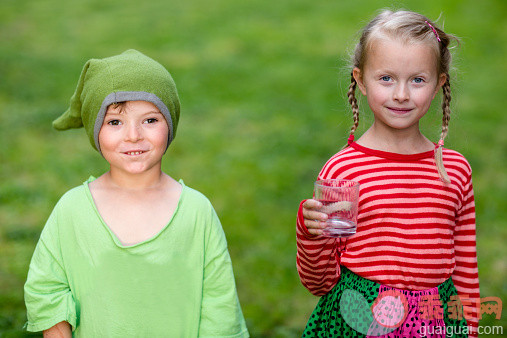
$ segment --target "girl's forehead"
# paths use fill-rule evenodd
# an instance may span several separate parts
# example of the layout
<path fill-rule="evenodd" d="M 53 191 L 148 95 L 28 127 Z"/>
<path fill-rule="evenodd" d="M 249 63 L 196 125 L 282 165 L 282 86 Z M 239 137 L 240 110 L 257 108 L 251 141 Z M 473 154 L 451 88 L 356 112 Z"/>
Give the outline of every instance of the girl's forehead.
<path fill-rule="evenodd" d="M 431 44 L 424 41 L 408 41 L 390 37 L 388 36 L 382 36 L 372 40 L 366 52 L 365 62 L 365 66 L 370 66 L 373 64 L 388 63 L 397 68 L 410 66 L 412 67 L 421 68 L 430 67 L 432 70 L 437 68 L 438 59 Z"/>
<path fill-rule="evenodd" d="M 371 33 L 366 43 L 364 51 L 365 60 L 366 60 L 374 47 L 375 46 L 383 43 L 385 47 L 386 43 L 397 44 L 404 47 L 417 46 L 432 52 L 434 57 L 437 62 L 439 58 L 439 47 L 436 39 L 433 38 L 429 39 L 420 39 L 410 36 L 406 34 L 398 34 L 382 31 L 384 30 L 378 30 Z"/>
<path fill-rule="evenodd" d="M 395 35 L 384 33 L 379 33 L 371 36 L 368 42 L 367 50 L 371 50 L 375 46 L 380 44 L 385 45 L 396 45 L 404 47 L 417 46 L 431 50 L 438 49 L 438 45 L 433 41 L 430 41 L 423 39 L 410 38 L 402 36 Z"/>

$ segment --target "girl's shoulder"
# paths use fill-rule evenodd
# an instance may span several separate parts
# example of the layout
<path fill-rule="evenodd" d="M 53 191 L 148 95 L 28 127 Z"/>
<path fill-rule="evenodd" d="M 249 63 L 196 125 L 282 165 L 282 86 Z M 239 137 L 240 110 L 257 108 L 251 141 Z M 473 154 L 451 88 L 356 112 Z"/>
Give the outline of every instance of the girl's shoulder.
<path fill-rule="evenodd" d="M 343 173 L 349 170 L 350 168 L 355 166 L 362 156 L 362 154 L 353 148 L 349 146 L 339 151 L 329 158 L 325 163 L 320 172 L 318 176 L 319 179 L 343 177 Z"/>
<path fill-rule="evenodd" d="M 445 148 L 443 148 L 442 156 L 444 162 L 444 166 L 452 166 L 457 167 L 467 172 L 471 173 L 472 169 L 470 164 L 464 155 L 463 155 L 459 152 L 451 149 Z"/>

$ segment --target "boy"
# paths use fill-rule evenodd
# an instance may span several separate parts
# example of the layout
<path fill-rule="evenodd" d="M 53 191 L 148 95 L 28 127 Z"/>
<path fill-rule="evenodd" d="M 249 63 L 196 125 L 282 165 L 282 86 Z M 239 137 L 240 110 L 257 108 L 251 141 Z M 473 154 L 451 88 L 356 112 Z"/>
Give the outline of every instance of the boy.
<path fill-rule="evenodd" d="M 179 119 L 179 100 L 175 84 L 166 69 L 157 62 L 135 50 L 129 50 L 119 55 L 103 59 L 92 59 L 85 64 L 69 109 L 52 124 L 58 130 L 84 126 L 93 147 L 97 149 L 110 165 L 110 170 L 96 179 L 91 177 L 84 184 L 69 191 L 60 199 L 45 226 L 31 262 L 25 289 L 25 300 L 28 312 L 27 330 L 44 332 L 48 335 L 74 336 L 91 337 L 183 337 L 212 336 L 247 337 L 248 333 L 237 296 L 232 268 L 225 237 L 218 218 L 211 204 L 205 196 L 170 177 L 161 170 L 162 157 L 174 137 Z"/>

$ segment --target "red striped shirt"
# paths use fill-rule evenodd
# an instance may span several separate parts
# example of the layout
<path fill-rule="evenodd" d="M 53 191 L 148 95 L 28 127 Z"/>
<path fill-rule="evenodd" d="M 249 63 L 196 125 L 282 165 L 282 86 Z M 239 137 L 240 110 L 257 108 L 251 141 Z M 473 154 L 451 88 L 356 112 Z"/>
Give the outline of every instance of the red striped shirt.
<path fill-rule="evenodd" d="M 479 300 L 479 286 L 476 253 L 475 222 L 475 208 L 470 166 L 462 154 L 448 149 L 443 149 L 444 164 L 451 181 L 447 186 L 440 180 L 434 159 L 434 151 L 411 155 L 405 155 L 372 150 L 351 142 L 351 145 L 330 158 L 320 172 L 318 179 L 345 179 L 358 181 L 360 185 L 360 195 L 357 233 L 346 240 L 311 235 L 304 225 L 301 205 L 298 213 L 297 226 L 297 267 L 302 284 L 314 295 L 324 295 L 332 289 L 340 277 L 340 264 L 362 277 L 393 287 L 409 290 L 420 290 L 435 287 L 451 277 L 459 295 Z M 478 321 L 476 312 L 471 324 L 476 327 Z"/>

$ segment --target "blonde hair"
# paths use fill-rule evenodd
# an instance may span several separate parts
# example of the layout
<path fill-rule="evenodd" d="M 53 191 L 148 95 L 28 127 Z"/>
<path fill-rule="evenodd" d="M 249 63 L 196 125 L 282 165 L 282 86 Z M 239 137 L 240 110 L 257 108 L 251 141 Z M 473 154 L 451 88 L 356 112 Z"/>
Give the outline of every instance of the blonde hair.
<path fill-rule="evenodd" d="M 448 127 L 451 113 L 450 106 L 451 96 L 449 71 L 451 60 L 451 54 L 449 49 L 449 45 L 452 40 L 458 41 L 456 37 L 446 33 L 440 29 L 426 17 L 418 13 L 407 11 L 396 11 L 384 10 L 366 25 L 355 48 L 352 60 L 352 68 L 358 68 L 362 70 L 367 60 L 367 52 L 370 48 L 374 39 L 380 36 L 387 36 L 409 42 L 425 43 L 433 48 L 437 62 L 437 74 L 445 74 L 446 78 L 445 82 L 442 87 L 443 94 L 442 107 L 442 114 L 443 112 L 441 135 L 435 153 L 435 160 L 439 175 L 444 183 L 451 183 L 443 163 L 442 154 L 442 150 L 443 142 L 448 133 Z M 359 109 L 357 100 L 355 94 L 357 83 L 353 75 L 351 78 L 351 82 L 347 93 L 348 101 L 352 109 L 353 117 L 353 125 L 351 129 L 351 135 L 353 135 L 357 128 L 359 123 Z"/>

